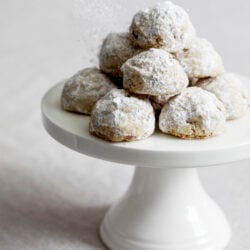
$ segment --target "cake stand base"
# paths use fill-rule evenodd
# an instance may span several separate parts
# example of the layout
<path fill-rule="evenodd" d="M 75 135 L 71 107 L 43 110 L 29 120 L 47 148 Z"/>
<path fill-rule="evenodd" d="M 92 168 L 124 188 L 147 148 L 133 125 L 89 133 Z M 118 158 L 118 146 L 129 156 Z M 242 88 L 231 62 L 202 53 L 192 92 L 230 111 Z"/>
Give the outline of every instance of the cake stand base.
<path fill-rule="evenodd" d="M 112 206 L 106 215 L 100 229 L 101 237 L 106 246 L 113 250 L 223 250 L 229 241 L 231 234 L 230 228 L 224 214 L 214 201 L 206 193 L 202 186 L 196 169 L 190 168 L 168 168 L 164 169 L 137 167 L 131 184 L 126 194 L 119 202 Z"/>

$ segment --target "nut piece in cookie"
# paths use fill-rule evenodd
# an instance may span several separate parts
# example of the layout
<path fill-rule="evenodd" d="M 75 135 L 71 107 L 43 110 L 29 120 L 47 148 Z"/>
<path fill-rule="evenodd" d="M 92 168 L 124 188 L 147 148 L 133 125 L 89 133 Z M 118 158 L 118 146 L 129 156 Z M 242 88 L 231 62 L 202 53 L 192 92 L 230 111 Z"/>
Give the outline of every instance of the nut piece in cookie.
<path fill-rule="evenodd" d="M 85 114 L 90 114 L 95 103 L 113 88 L 116 88 L 116 85 L 105 75 L 97 68 L 87 68 L 80 71 L 66 81 L 62 92 L 61 99 L 61 105 L 64 110 Z"/>
<path fill-rule="evenodd" d="M 153 96 L 164 95 L 168 95 L 172 96 L 181 93 L 183 89 L 187 87 L 188 83 L 188 78 L 186 74 L 178 61 L 174 59 L 172 55 L 164 50 L 160 49 L 150 49 L 150 50 L 142 52 L 131 58 L 124 63 L 122 67 L 123 75 L 123 87 L 130 92 L 138 94 L 143 94 Z"/>
<path fill-rule="evenodd" d="M 211 77 L 215 77 L 224 72 L 224 69 L 222 59 L 218 53 L 215 50 L 211 43 L 205 39 L 201 38 L 196 38 L 192 43 L 190 47 L 176 53 L 176 57 L 185 70 L 190 80 L 195 83 L 197 79 Z"/>
<path fill-rule="evenodd" d="M 223 104 L 225 108 L 226 112 L 226 116 L 227 120 L 237 119 L 245 115 L 248 107 L 248 102 L 249 96 L 248 92 L 246 88 L 241 81 L 237 76 L 231 73 L 225 73 L 215 78 L 210 78 L 202 80 L 198 82 L 197 86 L 210 92 L 216 95 L 216 96 Z"/>
<path fill-rule="evenodd" d="M 129 96 L 129 94 L 125 90 L 121 90 L 113 89 L 101 99 L 97 102 L 91 114 L 90 127 L 89 126 L 90 133 L 99 137 L 105 140 L 116 142 L 125 141 L 131 141 L 144 139 L 150 136 L 154 132 L 155 126 L 155 117 L 152 105 L 150 103 L 148 100 L 144 100 Z"/>
<path fill-rule="evenodd" d="M 130 27 L 130 38 L 132 43 L 136 46 L 144 49 L 153 48 L 158 48 L 163 47 L 169 52 L 176 52 L 188 46 L 196 35 L 195 29 L 190 21 L 188 14 L 180 7 L 168 1 L 160 3 L 154 7 L 142 10 L 137 13 L 134 17 L 132 23 Z"/>
<path fill-rule="evenodd" d="M 183 91 L 182 94 L 172 98 L 163 108 L 160 115 L 159 122 L 159 126 L 161 131 L 168 134 L 182 138 L 186 139 L 197 138 L 204 138 L 217 135 L 223 132 L 225 128 L 226 121 L 225 114 L 225 110 L 223 104 L 217 99 L 215 95 L 200 88 L 194 87 L 190 87 Z"/>
<path fill-rule="evenodd" d="M 133 56 L 138 50 L 134 49 L 130 43 L 127 33 L 110 33 L 105 39 L 103 42 L 99 55 L 99 66 L 102 71 L 114 77 L 122 77 L 122 73 L 120 69 L 123 63 Z"/>

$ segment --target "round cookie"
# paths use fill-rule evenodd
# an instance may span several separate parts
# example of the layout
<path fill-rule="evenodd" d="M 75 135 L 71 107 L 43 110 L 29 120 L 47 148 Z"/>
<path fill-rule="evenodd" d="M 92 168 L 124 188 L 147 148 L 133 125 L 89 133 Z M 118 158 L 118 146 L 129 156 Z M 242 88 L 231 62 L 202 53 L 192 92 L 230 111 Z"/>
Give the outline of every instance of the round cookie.
<path fill-rule="evenodd" d="M 151 95 L 150 100 L 152 104 L 152 105 L 156 111 L 158 111 L 162 109 L 165 104 L 169 101 L 171 97 L 174 97 L 170 95 L 160 95 L 158 96 L 152 96 Z"/>
<path fill-rule="evenodd" d="M 168 134 L 182 138 L 186 139 L 197 138 L 204 138 L 217 135 L 223 132 L 225 128 L 226 121 L 225 114 L 225 110 L 223 104 L 217 99 L 215 95 L 200 88 L 196 87 L 190 87 L 185 90 L 179 95 L 171 99 L 163 108 L 160 115 L 159 122 L 159 126 L 161 131 Z"/>
<path fill-rule="evenodd" d="M 224 69 L 222 59 L 218 53 L 215 50 L 211 43 L 205 39 L 201 38 L 197 38 L 191 43 L 190 47 L 176 53 L 176 57 L 185 70 L 188 76 L 191 81 L 191 83 L 196 81 L 197 79 L 211 77 L 215 77 L 222 73 L 223 73 Z"/>
<path fill-rule="evenodd" d="M 120 69 L 123 63 L 125 62 L 135 54 L 138 50 L 137 50 L 132 47 L 128 38 L 128 34 L 126 33 L 110 33 L 105 39 L 103 42 L 99 55 L 99 66 L 102 71 L 114 77 L 122 77 L 122 73 Z"/>
<path fill-rule="evenodd" d="M 153 96 L 164 95 L 168 95 L 172 96 L 180 93 L 183 89 L 187 87 L 188 83 L 188 78 L 184 70 L 181 66 L 178 61 L 174 59 L 172 55 L 164 50 L 160 49 L 150 49 L 150 50 L 142 52 L 133 57 L 129 59 L 122 65 L 123 77 L 123 87 L 130 92 L 138 94 L 143 94 Z"/>
<path fill-rule="evenodd" d="M 116 88 L 116 85 L 105 75 L 97 68 L 87 68 L 78 72 L 73 76 L 66 81 L 62 92 L 61 99 L 61 105 L 63 109 L 68 111 L 86 114 L 90 114 L 95 103 L 113 88 Z"/>
<path fill-rule="evenodd" d="M 134 17 L 132 23 L 130 27 L 130 38 L 132 43 L 136 46 L 144 49 L 153 48 L 158 48 L 163 47 L 169 52 L 176 52 L 188 46 L 196 35 L 195 29 L 190 21 L 188 14 L 180 7 L 168 1 L 160 3 L 154 7 L 142 10 L 137 13 Z"/>
<path fill-rule="evenodd" d="M 241 81 L 237 76 L 231 73 L 225 73 L 215 78 L 210 78 L 202 80 L 198 82 L 197 86 L 202 88 L 216 95 L 216 96 L 224 105 L 226 112 L 226 116 L 227 120 L 236 119 L 242 117 L 246 113 L 248 106 L 248 100 L 249 96 L 246 88 Z"/>
<path fill-rule="evenodd" d="M 131 141 L 144 139 L 150 136 L 154 132 L 155 126 L 155 117 L 154 113 L 153 108 L 149 101 L 136 98 L 137 97 L 130 97 L 128 93 L 124 90 L 117 90 L 112 90 L 96 103 L 91 115 L 90 128 L 89 126 L 90 133 L 99 137 L 106 140 L 115 142 L 126 141 Z"/>

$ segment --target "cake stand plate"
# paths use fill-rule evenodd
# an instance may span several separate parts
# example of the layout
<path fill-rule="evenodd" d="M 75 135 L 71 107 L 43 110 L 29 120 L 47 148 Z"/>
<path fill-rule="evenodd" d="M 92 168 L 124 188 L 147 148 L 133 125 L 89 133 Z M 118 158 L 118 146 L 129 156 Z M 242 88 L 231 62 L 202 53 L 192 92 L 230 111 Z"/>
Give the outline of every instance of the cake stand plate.
<path fill-rule="evenodd" d="M 127 164 L 136 165 L 135 174 L 126 194 L 115 204 L 108 211 L 100 228 L 101 238 L 108 247 L 113 250 L 223 250 L 228 243 L 231 235 L 230 228 L 224 214 L 214 201 L 210 198 L 201 185 L 197 172 L 197 167 L 215 166 L 250 158 L 250 110 L 244 118 L 234 121 L 228 122 L 227 131 L 219 136 L 204 140 L 183 140 L 162 134 L 158 132 L 146 140 L 126 143 L 112 143 L 101 140 L 89 134 L 88 129 L 89 117 L 64 111 L 60 106 L 60 99 L 63 83 L 59 83 L 47 92 L 42 101 L 42 110 L 43 124 L 50 135 L 65 146 L 84 154 L 109 161 Z M 241 77 L 246 84 L 250 83 L 249 78 Z"/>

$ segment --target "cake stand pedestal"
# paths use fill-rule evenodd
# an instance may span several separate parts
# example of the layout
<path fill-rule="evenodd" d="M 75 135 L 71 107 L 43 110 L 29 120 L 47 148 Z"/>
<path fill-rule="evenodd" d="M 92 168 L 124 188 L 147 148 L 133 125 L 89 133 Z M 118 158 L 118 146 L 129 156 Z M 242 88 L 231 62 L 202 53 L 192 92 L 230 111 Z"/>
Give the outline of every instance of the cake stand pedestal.
<path fill-rule="evenodd" d="M 223 250 L 230 240 L 231 232 L 224 214 L 214 201 L 210 198 L 203 188 L 197 173 L 197 168 L 207 166 L 215 166 L 250 158 L 250 112 L 240 120 L 228 122 L 227 132 L 219 136 L 205 140 L 182 140 L 159 133 L 155 133 L 152 137 L 145 140 L 127 143 L 109 143 L 92 136 L 88 132 L 89 117 L 63 111 L 60 107 L 60 97 L 63 84 L 60 83 L 48 91 L 42 100 L 42 113 L 44 126 L 50 135 L 66 146 L 81 153 L 105 160 L 139 166 L 135 170 L 135 174 L 126 194 L 115 204 L 108 211 L 100 228 L 101 239 L 111 250 Z M 243 77 L 244 82 L 249 80 Z"/>
<path fill-rule="evenodd" d="M 182 249 L 189 250 L 221 250 L 228 244 L 230 237 L 230 228 L 222 211 L 207 194 L 204 190 L 200 182 L 196 169 L 154 169 L 138 167 L 135 171 L 135 175 L 129 189 L 125 195 L 117 204 L 113 205 L 106 215 L 101 227 L 101 236 L 106 245 L 115 250 L 178 250 Z"/>

